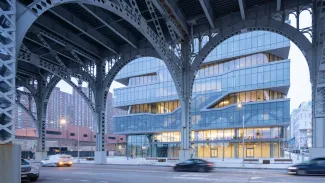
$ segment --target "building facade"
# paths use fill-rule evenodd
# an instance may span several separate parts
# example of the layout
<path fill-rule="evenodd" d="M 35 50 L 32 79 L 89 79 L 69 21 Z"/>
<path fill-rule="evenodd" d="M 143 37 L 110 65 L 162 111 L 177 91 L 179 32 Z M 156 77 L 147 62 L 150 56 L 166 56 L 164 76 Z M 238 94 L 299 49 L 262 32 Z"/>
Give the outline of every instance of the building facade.
<path fill-rule="evenodd" d="M 61 91 L 59 87 L 55 87 L 50 97 L 47 108 L 46 124 L 48 129 L 53 128 L 59 129 L 60 120 L 64 119 L 66 122 L 66 124 L 61 125 L 61 130 L 65 130 L 70 125 L 74 126 L 78 126 L 89 128 L 89 130 L 95 133 L 96 123 L 94 122 L 93 113 L 87 104 L 81 96 L 77 92 L 73 90 L 72 94 Z M 28 129 L 35 129 L 36 126 L 32 118 L 22 109 L 18 106 L 15 111 L 16 115 L 16 129 L 23 129 L 20 131 L 24 132 Z M 113 135 L 113 127 L 112 118 L 113 114 L 119 115 L 126 114 L 124 110 L 116 109 L 112 107 L 113 98 L 111 93 L 109 91 L 106 104 L 106 118 L 107 122 L 106 129 L 106 134 Z M 28 108 L 29 106 L 29 101 L 27 95 L 22 95 L 20 99 L 21 104 Z M 36 106 L 34 100 L 32 100 L 32 110 L 36 117 Z M 83 87 L 83 92 L 88 94 L 88 88 Z M 24 87 L 23 90 L 28 92 Z"/>
<path fill-rule="evenodd" d="M 294 147 L 297 149 L 304 149 L 312 146 L 312 103 L 313 102 L 309 101 L 308 102 L 304 102 L 300 104 L 300 106 L 296 109 L 292 111 L 291 116 L 291 126 L 290 124 L 291 130 L 290 128 L 291 135 L 291 139 L 294 139 Z"/>
<path fill-rule="evenodd" d="M 291 41 L 280 35 L 265 31 L 253 31 L 234 36 L 226 40 L 212 51 L 205 60 L 197 74 L 193 89 L 191 108 L 191 138 L 192 156 L 202 158 L 242 158 L 242 138 L 245 142 L 244 156 L 248 158 L 270 158 L 283 156 L 283 150 L 287 127 L 290 123 L 290 100 L 285 97 L 290 86 L 290 60 L 287 60 Z M 114 134 L 127 134 L 127 156 L 134 155 L 144 157 L 178 157 L 180 145 L 180 128 L 181 114 L 180 105 L 174 83 L 163 61 L 150 57 L 136 59 L 124 67 L 114 80 L 127 86 L 114 90 L 114 107 L 127 111 L 127 115 L 113 117 L 114 125 Z M 198 44 L 194 44 L 194 52 L 198 52 Z M 208 41 L 209 37 L 204 37 L 203 44 Z M 241 128 L 245 123 L 245 130 Z"/>

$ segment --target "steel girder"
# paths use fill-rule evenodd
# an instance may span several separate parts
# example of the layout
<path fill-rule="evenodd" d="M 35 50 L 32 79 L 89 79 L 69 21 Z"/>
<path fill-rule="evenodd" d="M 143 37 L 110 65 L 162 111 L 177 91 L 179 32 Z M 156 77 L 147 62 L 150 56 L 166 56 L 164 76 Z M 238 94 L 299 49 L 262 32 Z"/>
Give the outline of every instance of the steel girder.
<path fill-rule="evenodd" d="M 75 16 L 71 13 L 63 8 L 64 7 L 56 6 L 48 10 L 56 16 L 61 18 L 63 20 L 77 29 L 81 32 L 94 40 L 107 49 L 116 54 L 117 52 L 118 54 L 117 46 L 113 41 L 106 37 L 101 34 L 92 28 L 82 20 Z"/>
<path fill-rule="evenodd" d="M 107 27 L 113 31 L 113 32 L 119 36 L 124 40 L 129 43 L 132 47 L 136 49 L 138 48 L 137 43 L 138 41 L 136 37 L 135 37 L 126 30 L 121 26 L 115 22 L 112 18 L 99 8 L 97 7 L 88 7 L 80 3 L 78 4 L 83 8 L 89 13 L 95 17 L 102 23 Z M 102 17 L 104 18 L 101 18 Z"/>
<path fill-rule="evenodd" d="M 215 24 L 214 23 L 215 17 L 214 12 L 211 8 L 211 5 L 210 5 L 208 0 L 199 0 L 202 8 L 205 14 L 205 15 L 207 18 L 211 27 L 211 28 L 215 28 Z"/>

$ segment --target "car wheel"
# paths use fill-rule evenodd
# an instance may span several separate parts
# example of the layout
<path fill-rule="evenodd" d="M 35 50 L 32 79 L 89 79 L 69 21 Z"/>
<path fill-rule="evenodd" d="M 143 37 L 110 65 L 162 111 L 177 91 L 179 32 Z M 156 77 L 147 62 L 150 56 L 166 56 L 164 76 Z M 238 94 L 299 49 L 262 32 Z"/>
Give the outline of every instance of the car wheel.
<path fill-rule="evenodd" d="M 175 167 L 172 169 L 176 172 L 180 171 L 179 170 L 179 169 Z"/>
<path fill-rule="evenodd" d="M 200 173 L 206 172 L 206 169 L 203 167 L 199 167 L 198 172 L 202 172 Z"/>
<path fill-rule="evenodd" d="M 306 175 L 307 174 L 305 170 L 297 170 L 297 175 L 301 175 L 299 176 Z"/>
<path fill-rule="evenodd" d="M 29 180 L 31 181 L 37 181 L 39 177 L 39 176 L 35 177 L 34 177 Z"/>

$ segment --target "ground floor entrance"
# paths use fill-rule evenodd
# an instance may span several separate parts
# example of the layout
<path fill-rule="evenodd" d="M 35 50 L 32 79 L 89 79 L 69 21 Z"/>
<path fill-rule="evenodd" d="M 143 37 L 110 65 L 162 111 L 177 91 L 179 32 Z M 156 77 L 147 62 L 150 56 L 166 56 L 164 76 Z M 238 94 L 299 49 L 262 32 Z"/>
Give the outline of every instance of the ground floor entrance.
<path fill-rule="evenodd" d="M 228 140 L 215 142 L 211 141 L 199 142 L 191 142 L 192 150 L 192 157 L 203 158 L 242 158 L 244 154 L 244 158 L 278 158 L 284 156 L 284 141 L 275 141 L 275 140 L 255 142 L 249 141 L 244 142 L 244 147 L 242 142 L 232 142 Z M 179 142 L 162 142 L 154 141 L 150 140 L 150 137 L 143 135 L 134 135 L 128 137 L 127 148 L 127 156 L 132 157 L 169 157 L 171 158 L 179 156 L 180 144 Z"/>

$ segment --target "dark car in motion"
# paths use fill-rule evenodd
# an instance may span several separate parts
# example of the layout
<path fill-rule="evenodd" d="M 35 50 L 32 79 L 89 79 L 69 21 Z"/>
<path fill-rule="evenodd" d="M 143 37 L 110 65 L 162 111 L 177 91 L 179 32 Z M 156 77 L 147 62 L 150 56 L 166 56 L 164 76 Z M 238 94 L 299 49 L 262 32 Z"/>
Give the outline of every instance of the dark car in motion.
<path fill-rule="evenodd" d="M 304 175 L 309 175 L 307 174 L 314 175 L 325 175 L 325 158 L 316 158 L 309 161 L 295 165 L 291 166 L 288 168 L 288 172 L 289 174 Z"/>
<path fill-rule="evenodd" d="M 174 171 L 190 171 L 207 172 L 213 170 L 213 163 L 209 162 L 205 160 L 199 159 L 190 159 L 183 162 L 179 163 L 174 166 Z"/>

